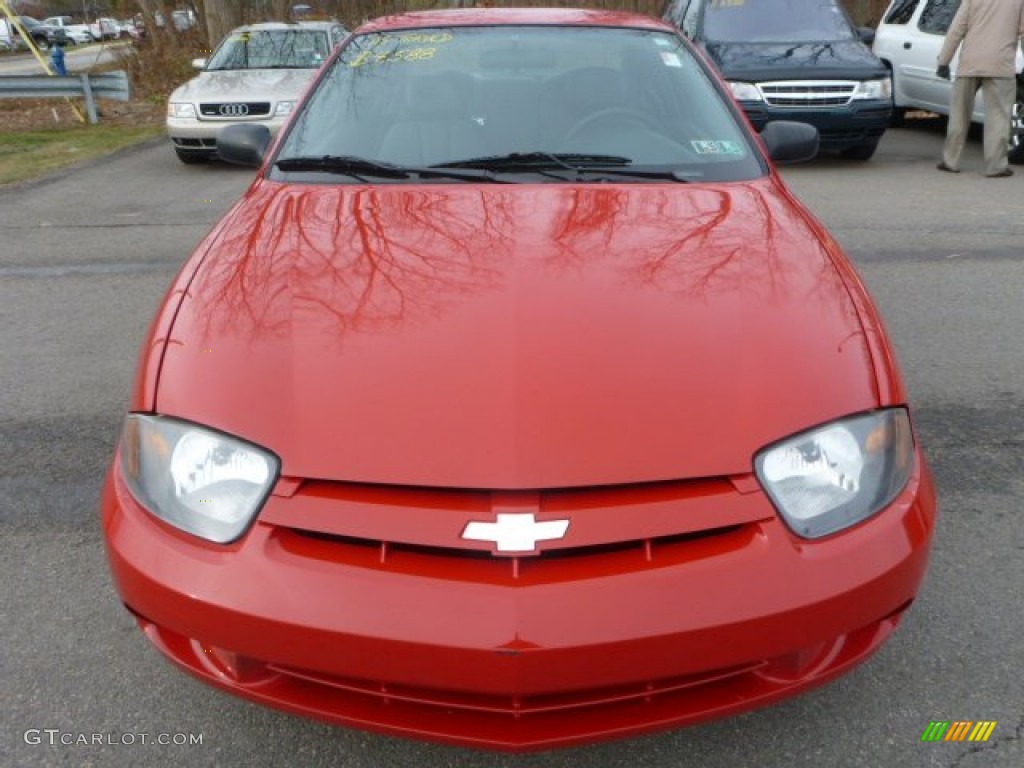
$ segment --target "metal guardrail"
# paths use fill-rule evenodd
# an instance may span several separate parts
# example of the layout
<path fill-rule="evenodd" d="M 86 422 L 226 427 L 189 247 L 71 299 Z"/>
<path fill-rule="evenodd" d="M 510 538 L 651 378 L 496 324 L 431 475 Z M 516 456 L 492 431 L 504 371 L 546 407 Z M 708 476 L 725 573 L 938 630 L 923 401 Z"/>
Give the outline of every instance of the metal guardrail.
<path fill-rule="evenodd" d="M 61 76 L 33 75 L 16 75 L 0 76 L 0 98 L 54 98 L 85 97 L 90 124 L 96 124 L 98 120 L 95 98 L 104 98 L 123 101 L 130 100 L 130 85 L 127 73 L 123 70 L 98 74 L 80 74 Z"/>

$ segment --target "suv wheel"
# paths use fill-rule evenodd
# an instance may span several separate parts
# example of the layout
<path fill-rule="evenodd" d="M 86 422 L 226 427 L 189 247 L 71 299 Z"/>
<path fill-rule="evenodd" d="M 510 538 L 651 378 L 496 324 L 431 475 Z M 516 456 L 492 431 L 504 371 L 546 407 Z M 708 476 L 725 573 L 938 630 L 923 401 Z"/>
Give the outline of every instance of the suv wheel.
<path fill-rule="evenodd" d="M 1018 81 L 1017 86 L 1016 99 L 1011 109 L 1011 125 L 1008 156 L 1009 161 L 1014 164 L 1024 164 L 1024 83 Z"/>
<path fill-rule="evenodd" d="M 855 145 L 844 149 L 839 152 L 840 156 L 846 159 L 865 161 L 870 159 L 876 151 L 879 141 L 877 139 L 870 143 Z"/>

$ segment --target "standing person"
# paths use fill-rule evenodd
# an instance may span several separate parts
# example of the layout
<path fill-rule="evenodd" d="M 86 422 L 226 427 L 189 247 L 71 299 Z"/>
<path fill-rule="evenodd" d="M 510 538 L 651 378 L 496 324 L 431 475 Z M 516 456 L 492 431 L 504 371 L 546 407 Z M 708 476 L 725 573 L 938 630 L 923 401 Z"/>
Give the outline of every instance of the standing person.
<path fill-rule="evenodd" d="M 63 48 L 65 42 L 59 35 L 53 44 L 51 52 L 51 63 L 55 74 L 60 76 L 67 75 L 65 63 L 65 56 Z"/>
<path fill-rule="evenodd" d="M 1015 56 L 1019 41 L 1024 34 L 1024 0 L 962 0 L 949 29 L 938 57 L 937 76 L 950 79 L 950 64 L 957 50 L 961 47 L 959 63 L 953 87 L 947 131 L 942 160 L 937 167 L 943 171 L 958 173 L 961 156 L 971 121 L 974 99 L 979 88 L 983 91 L 985 110 L 983 146 L 986 176 L 992 178 L 1013 176 L 1007 159 L 1011 108 L 1016 99 Z"/>

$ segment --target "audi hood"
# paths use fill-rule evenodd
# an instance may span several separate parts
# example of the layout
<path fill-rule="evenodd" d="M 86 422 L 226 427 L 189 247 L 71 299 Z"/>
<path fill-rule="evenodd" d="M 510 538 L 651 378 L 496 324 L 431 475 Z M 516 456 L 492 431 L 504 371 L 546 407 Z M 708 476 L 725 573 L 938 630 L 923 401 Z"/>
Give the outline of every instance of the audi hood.
<path fill-rule="evenodd" d="M 168 101 L 175 102 L 212 103 L 270 102 L 272 107 L 279 101 L 295 101 L 300 98 L 318 70 L 314 69 L 251 69 L 242 70 L 205 71 L 175 90 Z"/>

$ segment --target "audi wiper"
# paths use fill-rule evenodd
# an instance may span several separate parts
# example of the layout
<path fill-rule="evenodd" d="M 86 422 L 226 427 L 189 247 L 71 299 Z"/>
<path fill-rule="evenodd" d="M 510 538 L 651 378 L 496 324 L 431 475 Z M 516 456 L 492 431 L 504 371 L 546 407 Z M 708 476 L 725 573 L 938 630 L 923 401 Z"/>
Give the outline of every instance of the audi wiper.
<path fill-rule="evenodd" d="M 362 181 L 364 177 L 372 177 L 398 179 L 408 179 L 414 176 L 421 179 L 440 178 L 447 178 L 465 181 L 501 183 L 511 183 L 503 180 L 496 179 L 491 171 L 484 169 L 463 169 L 432 166 L 428 167 L 404 166 L 352 156 L 324 155 L 326 156 L 298 156 L 283 158 L 275 162 L 275 166 L 282 171 L 319 171 L 329 173 L 349 175 Z"/>

